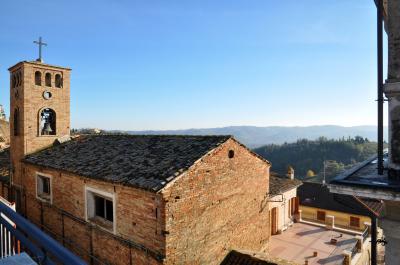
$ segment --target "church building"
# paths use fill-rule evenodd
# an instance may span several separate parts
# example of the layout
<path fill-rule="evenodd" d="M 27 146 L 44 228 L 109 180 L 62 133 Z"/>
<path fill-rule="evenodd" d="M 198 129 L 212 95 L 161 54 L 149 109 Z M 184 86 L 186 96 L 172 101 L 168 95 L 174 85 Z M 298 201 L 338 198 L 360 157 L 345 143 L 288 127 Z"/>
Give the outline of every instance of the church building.
<path fill-rule="evenodd" d="M 20 62 L 10 68 L 10 170 L 12 191 L 10 195 L 16 203 L 18 211 L 43 230 L 82 257 L 90 264 L 220 264 L 231 250 L 261 251 L 266 247 L 271 233 L 268 204 L 270 163 L 254 153 L 230 136 L 182 136 L 92 135 L 70 136 L 70 68 L 46 64 L 39 60 Z"/>

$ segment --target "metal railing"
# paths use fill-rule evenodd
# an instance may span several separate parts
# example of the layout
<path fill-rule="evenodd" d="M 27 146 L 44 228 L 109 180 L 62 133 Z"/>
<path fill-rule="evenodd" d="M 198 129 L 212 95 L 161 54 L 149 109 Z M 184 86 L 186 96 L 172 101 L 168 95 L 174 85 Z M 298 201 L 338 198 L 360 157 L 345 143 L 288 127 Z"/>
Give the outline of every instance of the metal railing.
<path fill-rule="evenodd" d="M 369 229 L 370 228 L 366 227 L 362 234 L 363 241 L 364 243 L 367 238 L 368 238 L 369 234 Z"/>
<path fill-rule="evenodd" d="M 358 253 L 358 248 L 356 243 L 355 243 L 352 248 L 351 251 L 351 257 L 353 260 L 354 256 Z"/>
<path fill-rule="evenodd" d="M 11 234 L 4 226 L 4 225 L 0 223 L 0 258 L 4 258 L 10 256 L 21 253 L 20 252 L 20 248 L 19 241 L 16 241 Z M 11 203 L 4 199 L 4 198 L 0 197 L 0 203 L 4 204 L 12 210 L 15 211 L 15 204 Z M 15 227 L 15 224 L 8 219 L 3 215 L 1 214 L 4 219 L 11 225 Z"/>
<path fill-rule="evenodd" d="M 82 265 L 87 263 L 65 248 L 56 241 L 30 222 L 21 216 L 8 206 L 0 201 L 0 218 L 1 232 L 6 235 L 8 247 L 6 248 L 11 255 L 18 253 L 20 246 L 23 251 L 25 251 L 39 264 L 47 265 L 60 264 Z M 3 243 L 2 248 L 3 251 L 3 246 L 7 245 Z"/>

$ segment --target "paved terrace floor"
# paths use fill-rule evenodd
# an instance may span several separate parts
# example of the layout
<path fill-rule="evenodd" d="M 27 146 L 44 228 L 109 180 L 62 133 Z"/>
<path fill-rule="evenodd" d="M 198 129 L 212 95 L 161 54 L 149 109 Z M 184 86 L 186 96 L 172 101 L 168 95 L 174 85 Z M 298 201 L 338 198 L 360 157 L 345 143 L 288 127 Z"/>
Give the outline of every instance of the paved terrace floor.
<path fill-rule="evenodd" d="M 304 264 L 307 258 L 309 261 L 309 265 L 317 265 L 324 264 L 331 265 L 342 264 L 343 258 L 342 252 L 346 249 L 350 250 L 356 243 L 356 238 L 352 235 L 335 231 L 331 231 L 324 228 L 302 223 L 295 223 L 294 225 L 279 235 L 275 235 L 271 237 L 269 249 L 269 253 L 271 256 L 287 260 L 293 261 L 299 264 Z M 335 245 L 330 243 L 331 238 L 337 239 L 337 243 Z M 318 252 L 318 256 L 314 258 L 313 254 L 314 250 Z"/>

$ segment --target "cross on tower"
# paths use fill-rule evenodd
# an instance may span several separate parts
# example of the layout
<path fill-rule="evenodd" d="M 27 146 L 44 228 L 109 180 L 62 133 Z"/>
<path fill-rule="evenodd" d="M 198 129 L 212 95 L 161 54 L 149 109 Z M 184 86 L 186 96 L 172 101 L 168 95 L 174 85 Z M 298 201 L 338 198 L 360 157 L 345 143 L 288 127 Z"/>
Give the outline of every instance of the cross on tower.
<path fill-rule="evenodd" d="M 43 62 L 42 57 L 42 46 L 47 46 L 47 43 L 42 42 L 42 36 L 41 38 L 40 36 L 38 41 L 34 41 L 35 44 L 38 44 L 39 48 L 39 59 L 38 57 L 37 61 L 42 62 Z"/>

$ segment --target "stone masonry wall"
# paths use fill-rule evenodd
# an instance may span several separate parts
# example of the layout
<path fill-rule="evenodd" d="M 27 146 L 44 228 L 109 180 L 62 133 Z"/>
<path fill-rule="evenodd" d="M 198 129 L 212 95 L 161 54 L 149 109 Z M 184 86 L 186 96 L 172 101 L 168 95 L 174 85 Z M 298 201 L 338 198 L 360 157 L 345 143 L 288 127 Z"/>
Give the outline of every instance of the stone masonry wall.
<path fill-rule="evenodd" d="M 269 189 L 269 164 L 256 156 L 234 140 L 231 139 L 204 157 L 194 165 L 188 171 L 164 188 L 162 192 L 166 205 L 166 259 L 164 264 L 219 264 L 231 249 L 259 251 L 265 246 L 269 238 L 268 206 L 265 197 Z M 230 150 L 234 150 L 234 157 L 229 159 L 228 154 Z"/>
<path fill-rule="evenodd" d="M 27 206 L 25 211 L 26 217 L 77 254 L 81 256 L 90 264 L 160 264 L 161 258 L 157 262 L 157 257 L 162 257 L 165 247 L 165 238 L 163 234 L 164 220 L 160 217 L 164 216 L 161 196 L 154 193 L 132 188 L 80 177 L 72 174 L 42 168 L 24 163 L 24 173 L 23 180 L 25 191 L 25 202 Z M 85 216 L 85 186 L 115 194 L 116 206 L 116 230 L 114 234 L 86 221 Z M 37 172 L 51 176 L 52 180 L 52 204 L 36 199 L 36 176 Z"/>

